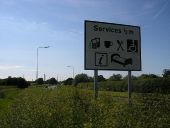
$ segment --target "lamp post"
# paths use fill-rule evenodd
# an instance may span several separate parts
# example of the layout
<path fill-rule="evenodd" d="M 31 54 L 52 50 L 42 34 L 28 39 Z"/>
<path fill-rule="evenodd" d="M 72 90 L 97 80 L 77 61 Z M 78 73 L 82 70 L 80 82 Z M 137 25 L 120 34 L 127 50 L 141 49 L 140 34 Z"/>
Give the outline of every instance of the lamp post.
<path fill-rule="evenodd" d="M 73 80 L 74 78 L 74 67 L 72 66 L 66 66 L 72 68 L 73 72 Z"/>
<path fill-rule="evenodd" d="M 36 74 L 36 81 L 38 78 L 38 57 L 39 53 L 38 55 L 39 51 L 39 48 L 49 48 L 51 46 L 46 46 L 44 47 L 37 47 L 37 61 Z"/>

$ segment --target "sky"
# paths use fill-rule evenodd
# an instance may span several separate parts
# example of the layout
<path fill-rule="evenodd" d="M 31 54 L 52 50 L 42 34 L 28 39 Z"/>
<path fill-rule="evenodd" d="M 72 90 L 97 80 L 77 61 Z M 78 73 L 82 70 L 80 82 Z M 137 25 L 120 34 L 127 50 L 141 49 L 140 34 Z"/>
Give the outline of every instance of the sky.
<path fill-rule="evenodd" d="M 93 77 L 94 71 L 92 70 L 84 70 L 84 20 L 88 20 L 105 22 L 140 26 L 141 30 L 141 47 L 142 67 L 142 71 L 133 71 L 132 74 L 138 76 L 142 74 L 151 74 L 162 75 L 163 69 L 170 69 L 170 61 L 169 57 L 170 53 L 170 0 L 94 0 L 0 0 L 0 78 L 7 78 L 8 76 L 17 77 L 23 77 L 28 80 L 35 80 L 36 76 L 37 52 L 38 47 L 50 46 L 50 48 L 39 48 L 39 77 L 43 77 L 43 74 L 46 74 L 46 79 L 53 77 L 59 80 L 63 80 L 73 76 L 73 66 L 74 68 L 74 75 L 82 73 L 85 73 Z M 122 74 L 123 76 L 127 75 L 127 71 L 99 71 L 99 75 L 102 75 L 107 78 L 113 74 Z"/>

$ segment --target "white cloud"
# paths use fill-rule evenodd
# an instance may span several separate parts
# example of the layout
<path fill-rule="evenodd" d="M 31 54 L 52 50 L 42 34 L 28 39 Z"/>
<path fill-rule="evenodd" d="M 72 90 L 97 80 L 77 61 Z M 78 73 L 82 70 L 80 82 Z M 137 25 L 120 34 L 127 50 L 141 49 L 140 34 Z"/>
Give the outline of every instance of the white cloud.
<path fill-rule="evenodd" d="M 19 65 L 7 65 L 9 64 L 4 65 L 6 64 L 2 65 L 1 63 L 0 68 L 0 70 L 3 71 L 12 71 L 16 70 L 14 71 L 25 72 L 34 72 L 37 70 L 30 67 L 27 67 Z"/>
<path fill-rule="evenodd" d="M 23 68 L 23 66 L 17 65 L 0 65 L 0 70 L 12 70 L 19 69 Z"/>

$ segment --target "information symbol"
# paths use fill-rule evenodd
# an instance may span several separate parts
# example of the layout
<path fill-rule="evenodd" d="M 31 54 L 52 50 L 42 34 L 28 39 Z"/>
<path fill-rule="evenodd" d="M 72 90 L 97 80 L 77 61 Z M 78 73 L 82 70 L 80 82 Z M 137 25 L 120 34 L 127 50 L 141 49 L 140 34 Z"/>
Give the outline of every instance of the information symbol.
<path fill-rule="evenodd" d="M 96 54 L 95 52 L 95 66 L 108 66 L 108 54 L 106 53 L 101 53 L 97 52 Z"/>

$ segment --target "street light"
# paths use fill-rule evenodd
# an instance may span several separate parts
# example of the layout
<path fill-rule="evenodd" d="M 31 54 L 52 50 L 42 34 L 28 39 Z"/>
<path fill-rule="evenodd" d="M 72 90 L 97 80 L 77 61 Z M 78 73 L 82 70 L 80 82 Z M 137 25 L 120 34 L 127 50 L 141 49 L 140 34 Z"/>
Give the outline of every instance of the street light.
<path fill-rule="evenodd" d="M 74 67 L 72 66 L 66 66 L 72 68 L 73 72 L 73 80 L 74 78 Z"/>
<path fill-rule="evenodd" d="M 38 79 L 38 54 L 39 48 L 49 48 L 51 46 L 47 46 L 43 47 L 37 47 L 37 66 L 36 75 L 36 79 Z"/>

